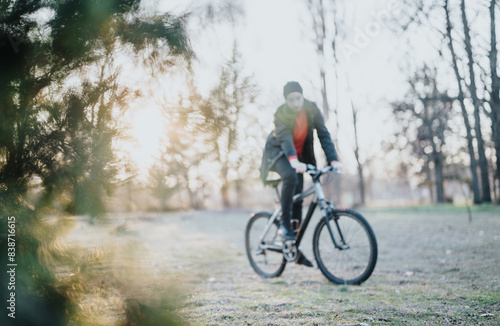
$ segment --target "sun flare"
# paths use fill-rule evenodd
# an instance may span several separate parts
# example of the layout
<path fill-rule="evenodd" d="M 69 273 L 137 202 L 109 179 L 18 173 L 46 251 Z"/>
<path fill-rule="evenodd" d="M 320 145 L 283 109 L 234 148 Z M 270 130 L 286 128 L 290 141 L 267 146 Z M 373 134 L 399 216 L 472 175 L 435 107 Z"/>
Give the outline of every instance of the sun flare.
<path fill-rule="evenodd" d="M 144 105 L 131 108 L 126 120 L 127 130 L 125 130 L 125 137 L 119 146 L 126 156 L 135 166 L 138 170 L 137 173 L 141 176 L 147 175 L 148 170 L 151 166 L 159 157 L 161 143 L 161 139 L 164 133 L 164 120 L 159 107 L 154 105 Z"/>

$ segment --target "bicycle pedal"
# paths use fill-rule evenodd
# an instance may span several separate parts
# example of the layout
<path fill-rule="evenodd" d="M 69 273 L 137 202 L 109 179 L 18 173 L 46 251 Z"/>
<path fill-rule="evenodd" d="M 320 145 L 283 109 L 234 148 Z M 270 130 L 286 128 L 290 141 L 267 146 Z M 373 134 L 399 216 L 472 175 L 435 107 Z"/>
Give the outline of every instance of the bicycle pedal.
<path fill-rule="evenodd" d="M 296 244 L 295 246 L 296 241 L 294 240 L 287 240 L 283 245 L 283 250 L 282 248 L 283 254 L 284 256 L 287 261 L 292 262 L 296 260 L 298 256 L 298 250 Z"/>

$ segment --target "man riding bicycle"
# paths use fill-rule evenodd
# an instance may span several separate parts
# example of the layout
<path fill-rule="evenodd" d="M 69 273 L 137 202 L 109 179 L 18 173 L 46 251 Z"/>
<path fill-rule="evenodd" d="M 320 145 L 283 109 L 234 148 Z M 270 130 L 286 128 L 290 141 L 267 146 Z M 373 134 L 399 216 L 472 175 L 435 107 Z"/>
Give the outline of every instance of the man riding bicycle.
<path fill-rule="evenodd" d="M 286 102 L 277 109 L 274 115 L 274 129 L 267 138 L 260 169 L 262 181 L 266 179 L 269 171 L 274 171 L 279 174 L 283 182 L 281 197 L 282 218 L 281 219 L 280 230 L 282 237 L 286 240 L 296 240 L 296 236 L 291 226 L 291 219 L 296 220 L 299 226 L 302 218 L 302 200 L 293 203 L 293 196 L 302 192 L 303 188 L 303 174 L 306 170 L 306 164 L 316 165 L 313 146 L 313 130 L 316 129 L 319 140 L 327 158 L 327 162 L 338 170 L 342 170 L 342 165 L 338 160 L 337 153 L 329 132 L 325 125 L 323 116 L 315 103 L 303 98 L 303 89 L 298 82 L 288 82 L 284 87 L 283 94 Z M 311 267 L 312 263 L 301 254 L 297 262 Z"/>

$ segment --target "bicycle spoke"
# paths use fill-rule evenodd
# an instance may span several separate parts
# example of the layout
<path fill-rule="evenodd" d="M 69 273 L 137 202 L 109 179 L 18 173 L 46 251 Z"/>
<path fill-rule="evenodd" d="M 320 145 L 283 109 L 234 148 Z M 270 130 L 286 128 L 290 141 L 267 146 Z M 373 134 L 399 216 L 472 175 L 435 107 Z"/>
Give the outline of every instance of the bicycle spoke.
<path fill-rule="evenodd" d="M 324 219 L 318 226 L 315 235 L 314 249 L 318 265 L 325 276 L 336 283 L 340 283 L 357 284 L 367 278 L 374 268 L 373 250 L 369 232 L 363 221 L 349 213 L 342 212 L 337 215 L 338 219 L 327 222 Z M 326 223 L 329 223 L 332 229 L 334 238 L 338 244 L 343 244 L 339 231 L 341 232 L 346 245 L 348 245 L 348 249 L 340 249 L 336 248 L 332 239 Z"/>
<path fill-rule="evenodd" d="M 270 214 L 254 216 L 249 222 L 246 233 L 246 239 L 247 255 L 254 270 L 259 274 L 265 277 L 271 277 L 278 276 L 283 270 L 286 262 L 284 260 L 283 253 L 268 249 L 269 246 L 280 247 L 276 242 L 278 228 L 276 223 L 271 224 L 263 239 L 260 239 L 269 221 Z"/>

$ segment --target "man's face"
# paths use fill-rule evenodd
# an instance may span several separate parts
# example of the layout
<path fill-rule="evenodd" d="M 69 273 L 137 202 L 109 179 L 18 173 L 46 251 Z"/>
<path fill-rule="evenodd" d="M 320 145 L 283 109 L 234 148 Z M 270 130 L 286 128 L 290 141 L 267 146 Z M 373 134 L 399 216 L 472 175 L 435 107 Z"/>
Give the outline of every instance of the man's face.
<path fill-rule="evenodd" d="M 293 111 L 298 112 L 301 110 L 304 102 L 304 98 L 302 94 L 299 92 L 294 92 L 287 94 L 287 95 L 285 99 L 287 104 Z"/>

